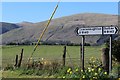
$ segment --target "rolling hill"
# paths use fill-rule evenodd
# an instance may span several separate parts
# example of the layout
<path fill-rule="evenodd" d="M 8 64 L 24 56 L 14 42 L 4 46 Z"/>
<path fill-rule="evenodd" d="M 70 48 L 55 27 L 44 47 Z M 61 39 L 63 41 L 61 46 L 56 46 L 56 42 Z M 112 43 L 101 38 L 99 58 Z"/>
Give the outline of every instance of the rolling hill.
<path fill-rule="evenodd" d="M 12 23 L 0 22 L 0 31 L 1 29 L 0 34 L 1 34 L 5 33 L 13 29 L 19 28 L 22 27 Z"/>
<path fill-rule="evenodd" d="M 76 28 L 77 27 L 84 27 L 81 25 L 85 25 L 85 27 L 94 26 L 104 26 L 117 25 L 118 27 L 118 16 L 116 15 L 103 14 L 93 13 L 80 13 L 82 14 L 77 14 L 54 19 L 52 20 L 48 29 L 44 36 L 43 35 L 42 41 L 68 41 L 72 43 L 81 43 L 81 37 L 76 35 L 74 32 L 74 31 Z M 5 33 L 0 35 L 1 37 L 2 35 L 2 44 L 6 44 L 11 42 L 20 43 L 28 41 L 33 42 L 37 41 L 38 38 L 45 26 L 47 22 L 48 21 L 44 21 L 42 22 L 33 23 L 25 22 L 16 24 L 14 25 L 22 26 L 22 27 L 11 30 Z M 108 35 L 106 36 L 86 36 L 86 42 L 92 44 L 101 44 L 105 41 L 104 40 L 108 39 Z M 113 38 L 116 39 L 117 39 L 118 35 L 114 35 Z"/>

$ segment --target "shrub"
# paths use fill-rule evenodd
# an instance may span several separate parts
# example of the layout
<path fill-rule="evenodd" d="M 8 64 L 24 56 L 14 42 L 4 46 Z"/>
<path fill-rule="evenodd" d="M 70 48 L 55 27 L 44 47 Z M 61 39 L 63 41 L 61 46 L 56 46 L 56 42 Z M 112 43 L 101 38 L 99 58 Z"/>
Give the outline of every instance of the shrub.
<path fill-rule="evenodd" d="M 118 67 L 115 65 L 113 65 L 117 67 L 114 67 L 114 69 L 110 74 L 109 76 L 108 73 L 104 70 L 100 64 L 101 64 L 101 61 L 100 60 L 93 57 L 91 57 L 89 61 L 88 59 L 88 64 L 89 65 L 85 66 L 85 70 L 83 73 L 83 70 L 79 67 L 73 66 L 75 67 L 65 66 L 65 67 L 60 64 L 61 63 L 57 61 L 53 61 L 53 62 L 42 59 L 41 64 L 44 65 L 40 68 L 38 68 L 42 65 L 36 65 L 39 64 L 39 61 L 35 62 L 33 67 L 28 69 L 26 68 L 20 68 L 18 69 L 19 68 L 12 69 L 14 68 L 10 65 L 7 65 L 6 70 L 22 70 L 20 75 L 28 75 L 39 76 L 43 77 L 43 78 L 52 76 L 54 78 L 72 78 L 72 80 L 80 80 L 84 79 L 91 80 L 105 80 L 105 78 L 115 78 L 117 77 L 117 73 L 116 71 Z"/>
<path fill-rule="evenodd" d="M 14 68 L 11 64 L 7 64 L 5 68 L 3 69 L 6 70 L 13 70 Z"/>
<path fill-rule="evenodd" d="M 120 62 L 120 41 L 113 41 L 112 44 L 112 50 L 113 56 L 115 59 L 116 60 L 119 62 Z"/>
<path fill-rule="evenodd" d="M 8 45 L 16 45 L 16 43 L 12 42 L 8 43 L 6 44 Z"/>
<path fill-rule="evenodd" d="M 106 71 L 104 71 L 104 69 L 99 65 L 101 64 L 100 60 L 97 59 L 92 57 L 88 62 L 89 66 L 88 64 L 88 67 L 85 67 L 85 71 L 83 73 L 83 70 L 79 68 L 68 68 L 66 72 L 68 73 L 64 74 L 65 75 L 61 78 L 80 78 L 80 80 L 84 79 L 88 79 L 89 80 L 89 79 L 96 80 L 105 80 L 105 78 L 109 78 L 110 77 Z"/>

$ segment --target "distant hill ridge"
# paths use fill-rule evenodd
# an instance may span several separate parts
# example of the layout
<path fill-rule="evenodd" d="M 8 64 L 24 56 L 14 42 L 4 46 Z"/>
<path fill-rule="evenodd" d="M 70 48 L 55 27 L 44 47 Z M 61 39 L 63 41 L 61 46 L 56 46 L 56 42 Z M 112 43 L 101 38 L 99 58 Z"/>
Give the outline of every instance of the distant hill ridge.
<path fill-rule="evenodd" d="M 1 29 L 0 34 L 1 34 L 5 33 L 13 29 L 19 28 L 22 27 L 12 23 L 0 22 L 0 31 Z"/>
<path fill-rule="evenodd" d="M 75 35 L 74 31 L 76 28 L 77 27 L 84 27 L 80 25 L 91 26 L 104 26 L 117 25 L 118 27 L 118 16 L 116 15 L 105 14 L 91 13 L 80 13 L 82 14 L 77 14 L 69 16 L 58 18 L 52 20 L 47 31 L 43 37 L 42 41 L 70 41 L 72 43 L 81 43 L 81 38 L 80 36 L 76 36 L 76 33 Z M 38 41 L 36 40 L 40 37 L 39 36 L 44 28 L 47 22 L 48 21 L 45 21 L 41 22 L 33 23 L 29 22 L 25 22 L 14 24 L 18 26 L 23 26 L 15 29 L 12 29 L 6 33 L 5 33 L 0 36 L 3 36 L 2 43 L 5 44 L 12 42 L 21 43 L 27 41 L 32 41 L 30 42 Z M 86 36 L 86 42 L 92 44 L 102 44 L 107 38 L 107 36 Z M 117 39 L 118 35 L 116 35 L 115 34 L 114 39 Z"/>

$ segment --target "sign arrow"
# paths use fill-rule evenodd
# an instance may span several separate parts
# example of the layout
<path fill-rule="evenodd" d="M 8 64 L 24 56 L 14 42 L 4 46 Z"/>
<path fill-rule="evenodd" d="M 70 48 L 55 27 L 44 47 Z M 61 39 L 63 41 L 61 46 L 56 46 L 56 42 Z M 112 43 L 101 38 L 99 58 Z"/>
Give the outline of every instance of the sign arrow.
<path fill-rule="evenodd" d="M 118 28 L 116 27 L 103 27 L 103 33 L 104 35 L 109 34 L 117 34 L 118 32 Z"/>
<path fill-rule="evenodd" d="M 78 32 L 79 28 L 77 27 L 74 32 L 75 32 L 75 33 L 78 37 Z"/>
<path fill-rule="evenodd" d="M 116 31 L 115 34 L 119 33 L 118 32 L 118 29 L 119 28 L 115 27 Z"/>

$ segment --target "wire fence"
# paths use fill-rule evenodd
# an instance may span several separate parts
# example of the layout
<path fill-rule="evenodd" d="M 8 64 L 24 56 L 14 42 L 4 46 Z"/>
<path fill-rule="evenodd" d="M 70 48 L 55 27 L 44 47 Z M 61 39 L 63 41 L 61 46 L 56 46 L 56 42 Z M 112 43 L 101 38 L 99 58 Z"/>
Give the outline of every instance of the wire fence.
<path fill-rule="evenodd" d="M 35 62 L 41 61 L 39 62 L 41 62 L 53 63 L 54 62 L 58 63 L 62 65 L 63 63 L 63 59 L 62 58 L 54 59 L 48 59 L 36 57 L 35 56 L 32 60 Z M 81 62 L 81 59 L 79 58 L 66 58 L 65 60 L 66 66 L 79 66 Z M 2 66 L 3 68 L 9 65 L 10 65 L 14 66 L 15 62 L 15 59 L 2 59 Z M 23 57 L 22 64 L 23 65 L 27 65 L 27 63 L 28 59 L 24 58 Z"/>
<path fill-rule="evenodd" d="M 80 56 L 80 54 L 77 55 L 79 56 L 74 57 L 73 55 L 72 57 L 73 53 L 71 56 L 71 52 L 70 51 L 66 49 L 65 54 L 66 52 L 65 62 L 65 66 L 73 66 L 71 67 L 76 66 L 81 66 L 82 62 Z M 61 54 L 58 54 L 57 57 L 52 58 L 54 57 L 44 56 L 47 58 L 42 58 L 38 56 L 37 57 L 33 56 L 32 58 L 34 62 L 40 61 L 43 62 L 48 62 L 53 63 L 51 62 L 56 62 L 62 65 L 63 65 L 63 53 L 64 55 L 63 51 L 65 50 L 65 47 Z M 7 65 L 11 65 L 14 66 L 16 61 L 16 59 L 14 58 L 11 59 L 11 56 L 10 58 L 6 57 L 5 56 L 2 60 L 2 66 L 3 68 L 7 66 Z M 22 61 L 22 65 L 27 65 L 29 57 L 28 55 L 24 55 Z M 85 60 L 85 65 L 87 63 L 89 59 L 87 59 L 91 57 L 86 57 Z M 11 48 L 11 46 L 6 47 L 9 48 Z M 16 46 L 12 47 L 13 48 Z"/>
<path fill-rule="evenodd" d="M 71 66 L 72 67 L 77 66 L 81 66 L 82 65 L 82 61 L 81 58 L 77 58 L 68 56 L 65 58 L 65 66 Z M 55 62 L 59 64 L 63 65 L 63 58 L 62 57 L 60 58 L 50 58 L 52 59 L 48 58 L 42 58 L 38 57 L 34 57 L 31 59 L 35 62 L 39 62 L 37 61 L 44 62 L 51 63 Z M 9 65 L 10 65 L 14 66 L 15 64 L 15 58 L 11 59 L 12 58 L 6 58 L 8 59 L 3 58 L 5 59 L 2 59 L 2 66 L 3 68 Z M 28 58 L 23 58 L 22 61 L 22 65 L 25 65 L 23 66 L 27 65 Z M 89 59 L 85 60 L 85 65 L 87 66 L 89 61 L 87 60 Z"/>

